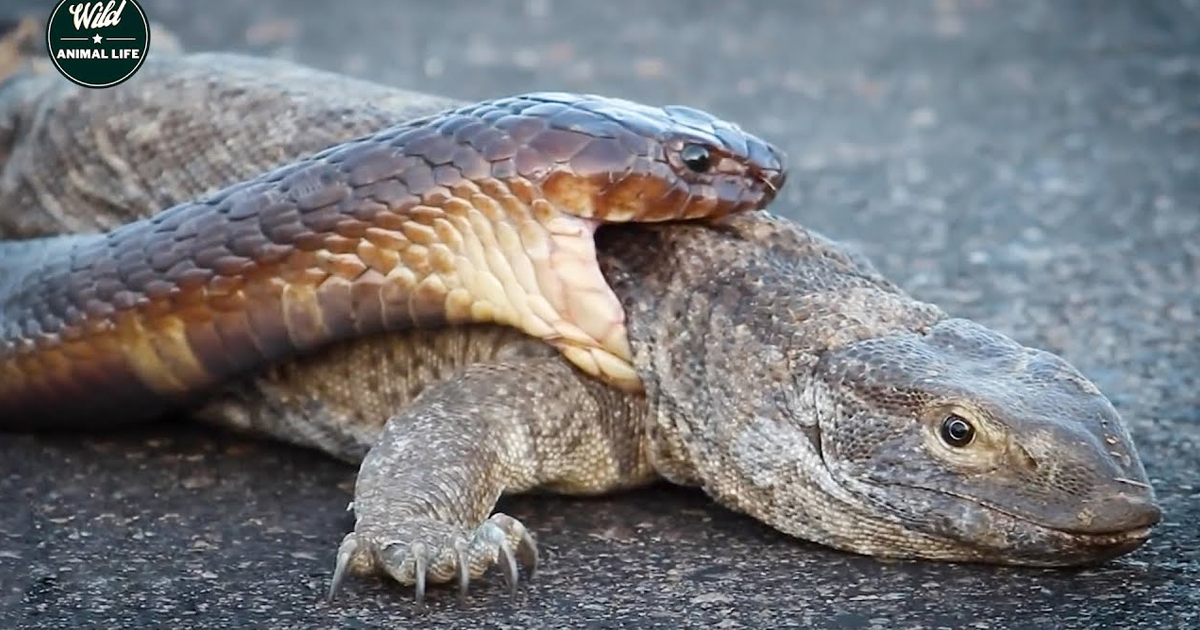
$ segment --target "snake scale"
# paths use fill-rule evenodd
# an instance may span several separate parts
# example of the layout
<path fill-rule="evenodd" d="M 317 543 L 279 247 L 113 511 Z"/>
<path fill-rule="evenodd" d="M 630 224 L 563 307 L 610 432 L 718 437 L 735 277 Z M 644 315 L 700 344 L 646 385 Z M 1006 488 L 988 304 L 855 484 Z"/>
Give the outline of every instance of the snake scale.
<path fill-rule="evenodd" d="M 767 206 L 785 181 L 784 155 L 769 143 L 707 113 L 683 106 L 651 107 L 624 99 L 547 91 L 453 107 L 341 143 L 200 198 L 101 232 L 0 242 L 0 413 L 40 427 L 79 413 L 119 413 L 131 421 L 148 416 L 234 374 L 341 340 L 380 332 L 450 323 L 492 322 L 510 325 L 553 344 L 580 368 L 626 390 L 637 390 L 621 307 L 596 267 L 593 232 L 601 223 L 714 218 Z"/>

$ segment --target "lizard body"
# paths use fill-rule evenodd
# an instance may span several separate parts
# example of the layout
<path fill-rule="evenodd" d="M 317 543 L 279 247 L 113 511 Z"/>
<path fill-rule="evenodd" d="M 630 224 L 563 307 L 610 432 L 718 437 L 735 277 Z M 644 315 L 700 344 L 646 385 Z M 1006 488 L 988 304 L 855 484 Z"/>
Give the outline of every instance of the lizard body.
<path fill-rule="evenodd" d="M 1066 362 L 912 298 L 834 241 L 767 213 L 753 213 L 706 226 L 605 227 L 596 234 L 601 269 L 626 312 L 634 362 L 646 392 L 620 392 L 584 375 L 540 342 L 499 327 L 460 327 L 360 339 L 277 364 L 211 392 L 193 413 L 204 420 L 311 446 L 360 465 L 355 497 L 356 527 L 339 549 L 335 588 L 347 571 L 382 571 L 423 593 L 426 581 L 467 583 L 496 562 L 515 585 L 517 560 L 535 564 L 537 551 L 523 523 L 492 511 L 500 494 L 538 488 L 593 494 L 661 479 L 701 487 L 716 500 L 794 536 L 874 556 L 1064 566 L 1099 561 L 1130 551 L 1143 543 L 1160 515 L 1136 450 L 1118 414 L 1094 385 Z M 151 193 L 152 182 L 130 182 L 88 220 L 96 227 L 152 212 L 165 194 L 183 201 L 203 187 L 227 184 L 204 176 L 187 185 L 168 184 L 166 193 Z M 27 234 L 76 230 L 73 216 L 47 211 L 0 224 Z M 250 138 L 229 120 L 228 136 L 208 158 L 221 166 Z M 325 109 L 308 121 L 301 106 L 283 109 L 310 129 L 332 124 L 331 140 L 346 129 Z M 301 71 L 287 63 L 227 63 L 238 76 L 279 65 L 278 77 Z M 198 73 L 207 85 L 220 85 L 216 66 Z M 325 94 L 315 73 L 303 84 Z M 104 419 L 80 416 L 78 422 L 91 427 Z M 8 166 L 23 168 L 14 150 Z"/>

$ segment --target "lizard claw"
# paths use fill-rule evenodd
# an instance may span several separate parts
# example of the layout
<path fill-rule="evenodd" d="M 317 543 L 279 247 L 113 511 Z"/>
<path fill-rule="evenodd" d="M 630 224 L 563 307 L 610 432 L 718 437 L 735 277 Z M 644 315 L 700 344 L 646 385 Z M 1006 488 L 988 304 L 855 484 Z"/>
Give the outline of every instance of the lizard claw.
<path fill-rule="evenodd" d="M 499 565 L 511 594 L 515 595 L 519 585 L 519 568 L 524 565 L 531 579 L 536 570 L 538 555 L 536 544 L 528 531 L 520 521 L 498 512 L 468 534 L 458 527 L 428 519 L 410 519 L 386 526 L 374 526 L 360 522 L 355 531 L 346 536 L 338 550 L 337 562 L 329 591 L 330 599 L 336 595 L 348 571 L 358 572 L 383 571 L 402 584 L 414 586 L 417 604 L 423 604 L 427 583 L 445 583 L 457 580 L 459 601 L 465 601 L 471 580 L 480 578 L 491 565 Z"/>
<path fill-rule="evenodd" d="M 470 576 L 468 571 L 467 550 L 466 540 L 460 539 L 456 540 L 455 547 L 458 572 L 458 597 L 460 605 L 465 605 L 469 587 Z"/>
<path fill-rule="evenodd" d="M 521 534 L 517 549 L 518 560 L 527 568 L 527 580 L 532 580 L 535 576 L 537 571 L 539 560 L 539 555 L 537 546 L 531 534 L 523 526 L 519 529 Z"/>
<path fill-rule="evenodd" d="M 427 564 L 426 553 L 426 546 L 421 542 L 415 542 L 411 544 L 410 552 L 414 559 L 415 597 L 416 603 L 421 606 L 424 602 L 426 587 Z"/>
<path fill-rule="evenodd" d="M 500 565 L 510 592 L 510 596 L 516 596 L 518 585 L 518 570 L 511 549 L 506 540 L 501 540 L 499 546 L 499 555 Z"/>
<path fill-rule="evenodd" d="M 327 596 L 327 600 L 331 601 L 335 598 L 344 580 L 347 569 L 356 555 L 358 547 L 358 538 L 352 533 L 345 536 L 338 549 L 334 574 L 331 581 Z"/>

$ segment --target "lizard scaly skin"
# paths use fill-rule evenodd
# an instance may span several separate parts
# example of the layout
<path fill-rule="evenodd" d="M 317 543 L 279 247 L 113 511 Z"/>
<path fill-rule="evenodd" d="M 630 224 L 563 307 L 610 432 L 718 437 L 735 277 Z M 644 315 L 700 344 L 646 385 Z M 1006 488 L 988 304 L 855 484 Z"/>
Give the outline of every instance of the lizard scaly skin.
<path fill-rule="evenodd" d="M 503 327 L 461 327 L 360 339 L 279 364 L 214 391 L 193 413 L 203 420 L 314 447 L 360 465 L 355 497 L 356 528 L 341 545 L 334 584 L 348 571 L 381 571 L 423 593 L 426 581 L 467 583 L 498 562 L 515 585 L 517 562 L 536 563 L 536 548 L 523 523 L 492 511 L 500 494 L 541 488 L 570 493 L 598 493 L 661 479 L 701 487 L 716 500 L 787 533 L 845 550 L 878 556 L 1038 565 L 1067 565 L 1099 561 L 1128 552 L 1143 543 L 1160 514 L 1134 446 L 1118 414 L 1095 386 L 1063 360 L 913 299 L 833 241 L 769 214 L 755 213 L 709 226 L 605 227 L 596 236 L 601 268 L 627 312 L 636 368 L 646 387 L 645 394 L 621 393 L 581 374 L 545 345 Z M 367 106 L 329 87 L 345 79 L 280 62 L 213 56 L 182 61 L 181 87 L 227 93 L 234 101 L 273 77 L 293 78 L 256 120 L 270 122 L 255 135 L 232 119 L 193 112 L 222 142 L 190 147 L 200 176 L 123 182 L 84 216 L 54 212 L 54 191 L 37 193 L 31 214 L 0 216 L 6 237 L 104 227 L 247 177 L 234 157 L 270 138 L 283 139 L 263 162 L 288 160 L 315 148 L 289 146 L 286 127 L 319 130 L 334 142 L 349 134 L 344 121 L 425 113 L 389 88 L 360 84 L 380 97 Z M 76 164 L 51 162 L 27 145 L 36 135 L 9 136 L 4 177 L 54 179 L 54 169 L 78 185 L 92 181 Z M 50 95 L 0 103 L 1 120 L 36 127 L 55 115 Z M 100 153 L 113 164 L 156 146 L 117 134 L 80 150 Z M 379 105 L 388 94 L 398 97 L 393 113 Z M 25 192 L 0 186 L 0 202 Z M 79 425 L 93 426 L 104 418 L 79 417 Z"/>

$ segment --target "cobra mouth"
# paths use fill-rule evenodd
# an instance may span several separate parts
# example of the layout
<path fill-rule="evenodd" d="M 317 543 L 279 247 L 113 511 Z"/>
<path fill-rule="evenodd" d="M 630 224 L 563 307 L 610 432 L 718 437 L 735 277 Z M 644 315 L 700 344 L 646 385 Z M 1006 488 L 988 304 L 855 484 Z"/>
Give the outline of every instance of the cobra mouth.
<path fill-rule="evenodd" d="M 762 206 L 766 206 L 773 201 L 786 181 L 786 172 L 781 169 L 758 169 L 754 174 L 758 184 L 762 186 L 764 190 Z"/>

